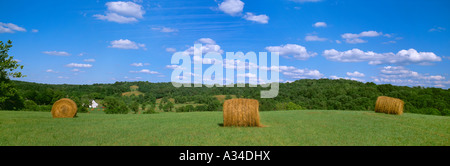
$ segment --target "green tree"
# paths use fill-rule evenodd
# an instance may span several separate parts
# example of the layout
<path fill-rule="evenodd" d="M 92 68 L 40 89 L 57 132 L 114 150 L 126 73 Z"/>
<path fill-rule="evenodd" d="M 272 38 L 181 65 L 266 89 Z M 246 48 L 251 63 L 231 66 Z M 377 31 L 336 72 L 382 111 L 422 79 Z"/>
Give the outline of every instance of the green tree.
<path fill-rule="evenodd" d="M 155 103 L 151 103 L 150 106 L 151 107 L 148 107 L 144 113 L 147 114 L 152 114 L 157 113 L 156 110 L 156 104 Z"/>
<path fill-rule="evenodd" d="M 18 64 L 18 63 L 13 56 L 9 56 L 8 53 L 9 49 L 12 47 L 12 43 L 10 40 L 5 44 L 0 40 L 0 110 L 4 109 L 11 110 L 15 110 L 20 109 L 24 107 L 24 101 L 17 91 L 14 85 L 9 78 L 11 77 L 16 78 L 26 77 L 20 72 L 14 71 L 19 68 L 23 70 L 23 66 Z"/>
<path fill-rule="evenodd" d="M 145 113 L 147 108 L 147 102 L 146 104 L 145 102 L 141 104 L 141 109 L 143 113 Z"/>
<path fill-rule="evenodd" d="M 302 110 L 302 107 L 292 102 L 288 102 L 290 103 L 287 103 L 286 108 L 286 110 Z"/>
<path fill-rule="evenodd" d="M 172 102 L 168 101 L 167 104 L 166 103 L 163 107 L 164 112 L 171 112 L 174 107 L 174 104 Z"/>
<path fill-rule="evenodd" d="M 128 113 L 128 109 L 124 101 L 116 97 L 108 96 L 107 98 L 106 96 L 103 102 L 103 103 L 106 108 L 105 113 L 110 114 L 126 114 Z"/>
<path fill-rule="evenodd" d="M 227 100 L 232 99 L 231 95 L 226 95 L 225 100 Z"/>
<path fill-rule="evenodd" d="M 26 110 L 33 111 L 37 111 L 38 106 L 34 101 L 30 100 L 26 100 L 24 103 L 24 106 Z"/>
<path fill-rule="evenodd" d="M 88 112 L 88 108 L 90 103 L 90 100 L 88 98 L 84 97 L 76 98 L 78 97 L 72 97 L 73 101 L 77 104 L 77 110 L 78 108 L 77 112 L 85 113 Z"/>
<path fill-rule="evenodd" d="M 130 107 L 130 108 L 136 115 L 138 113 L 139 109 L 139 103 L 135 101 L 133 101 Z"/>

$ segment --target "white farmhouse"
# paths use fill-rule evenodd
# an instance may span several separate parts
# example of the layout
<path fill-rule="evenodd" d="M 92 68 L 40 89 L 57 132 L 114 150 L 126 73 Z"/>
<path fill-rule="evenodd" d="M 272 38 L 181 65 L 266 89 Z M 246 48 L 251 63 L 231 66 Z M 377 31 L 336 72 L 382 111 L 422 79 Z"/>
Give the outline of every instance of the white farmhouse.
<path fill-rule="evenodd" d="M 95 102 L 95 100 L 92 100 L 90 106 L 89 104 L 89 108 L 97 108 L 98 107 L 98 103 Z"/>

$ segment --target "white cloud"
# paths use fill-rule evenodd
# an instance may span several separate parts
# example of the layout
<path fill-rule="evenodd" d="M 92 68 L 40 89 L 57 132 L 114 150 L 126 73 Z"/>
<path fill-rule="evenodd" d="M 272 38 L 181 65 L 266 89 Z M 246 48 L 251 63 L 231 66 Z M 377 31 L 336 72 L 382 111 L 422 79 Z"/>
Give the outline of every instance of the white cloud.
<path fill-rule="evenodd" d="M 218 5 L 219 9 L 220 10 L 227 14 L 231 15 L 232 16 L 240 15 L 243 12 L 244 4 L 242 1 L 238 0 L 226 0 L 224 1 Z"/>
<path fill-rule="evenodd" d="M 82 61 L 87 62 L 95 62 L 97 60 L 93 59 L 85 59 Z"/>
<path fill-rule="evenodd" d="M 429 86 L 442 87 L 441 85 L 447 84 L 446 85 L 450 84 L 450 81 L 444 80 L 446 79 L 444 76 L 438 75 L 422 74 L 408 69 L 402 66 L 386 66 L 382 68 L 381 68 L 379 76 L 375 77 L 372 77 L 374 81 L 374 82 L 381 83 L 386 83 L 405 86 Z"/>
<path fill-rule="evenodd" d="M 346 33 L 341 35 L 342 38 L 345 39 L 346 42 L 351 44 L 366 43 L 367 41 L 359 38 L 364 37 L 377 37 L 383 35 L 383 33 L 382 32 L 370 31 L 365 31 L 358 34 L 348 33 Z"/>
<path fill-rule="evenodd" d="M 286 76 L 291 78 L 298 79 L 304 79 L 309 78 L 318 79 L 323 77 L 324 75 L 317 70 L 301 69 L 295 69 L 293 70 L 289 70 L 285 71 L 281 70 L 281 73 Z"/>
<path fill-rule="evenodd" d="M 133 63 L 129 65 L 137 67 L 142 67 L 143 65 L 143 63 Z"/>
<path fill-rule="evenodd" d="M 327 27 L 327 24 L 324 22 L 315 22 L 317 23 L 313 24 L 313 27 Z"/>
<path fill-rule="evenodd" d="M 208 44 L 216 44 L 216 43 L 213 39 L 209 38 L 201 38 L 197 40 L 199 43 Z"/>
<path fill-rule="evenodd" d="M 333 75 L 328 78 L 333 79 L 341 79 L 343 77 L 339 77 L 337 76 Z"/>
<path fill-rule="evenodd" d="M 1 26 L 0 27 L 0 33 L 13 33 L 15 32 L 10 29 L 2 26 Z"/>
<path fill-rule="evenodd" d="M 139 71 L 130 71 L 130 73 L 137 73 L 152 74 L 160 74 L 160 73 L 155 71 L 151 71 L 147 69 L 143 69 Z"/>
<path fill-rule="evenodd" d="M 259 66 L 255 64 L 249 64 L 249 67 L 260 68 L 261 70 L 265 70 L 270 71 L 268 70 L 275 72 L 279 72 L 285 76 L 296 79 L 303 79 L 307 78 L 314 79 L 322 78 L 324 75 L 317 70 L 313 70 L 305 68 L 306 69 L 299 69 L 293 66 L 273 66 L 269 67 L 263 66 Z"/>
<path fill-rule="evenodd" d="M 426 80 L 434 80 L 438 81 L 443 80 L 446 78 L 440 75 L 427 75 L 419 74 L 418 72 L 412 71 L 404 67 L 400 66 L 386 66 L 380 70 L 380 76 L 383 78 L 395 79 L 402 78 L 410 78 Z"/>
<path fill-rule="evenodd" d="M 222 3 L 218 4 L 218 9 L 223 12 L 229 15 L 234 16 L 240 16 L 242 15 L 245 3 L 240 0 L 224 0 Z M 269 18 L 268 16 L 264 14 L 256 15 L 255 14 L 250 12 L 246 12 L 246 13 L 242 18 L 246 19 L 246 20 L 255 22 L 263 24 L 267 24 L 269 20 Z"/>
<path fill-rule="evenodd" d="M 51 69 L 47 69 L 46 72 L 49 73 L 58 73 L 58 72 Z"/>
<path fill-rule="evenodd" d="M 367 41 L 359 38 L 353 38 L 351 39 L 345 39 L 346 43 L 354 44 L 367 43 Z"/>
<path fill-rule="evenodd" d="M 365 80 L 357 78 L 351 77 L 352 78 L 346 77 L 341 77 L 333 75 L 328 78 L 330 79 L 335 79 L 333 80 L 341 79 L 350 80 L 362 82 L 365 82 Z"/>
<path fill-rule="evenodd" d="M 387 53 L 376 53 L 372 51 L 365 52 L 356 48 L 351 50 L 341 52 L 334 49 L 324 51 L 322 55 L 329 60 L 343 62 L 359 62 L 368 61 L 370 65 L 391 64 L 417 64 L 422 65 L 426 63 L 441 61 L 443 59 L 430 52 L 418 52 L 414 49 L 402 50 L 395 54 L 391 52 Z"/>
<path fill-rule="evenodd" d="M 161 29 L 161 32 L 167 33 L 174 32 L 178 32 L 178 29 L 164 27 Z"/>
<path fill-rule="evenodd" d="M 61 56 L 70 56 L 70 54 L 64 51 L 43 51 L 45 52 L 41 52 L 48 55 Z"/>
<path fill-rule="evenodd" d="M 69 77 L 59 76 L 56 78 L 61 79 L 69 79 Z"/>
<path fill-rule="evenodd" d="M 253 78 L 257 78 L 257 74 L 250 73 L 247 73 L 243 74 L 237 74 L 237 77 L 244 77 Z"/>
<path fill-rule="evenodd" d="M 394 35 L 392 34 L 385 34 L 382 36 L 390 38 Z"/>
<path fill-rule="evenodd" d="M 383 42 L 382 44 L 394 44 L 398 42 L 392 40 L 392 41 Z"/>
<path fill-rule="evenodd" d="M 178 29 L 166 27 L 155 27 L 150 29 L 153 29 L 151 30 L 159 31 L 165 33 L 178 32 Z"/>
<path fill-rule="evenodd" d="M 127 17 L 119 15 L 115 13 L 108 13 L 105 15 L 103 15 L 97 14 L 93 16 L 100 20 L 106 20 L 112 22 L 123 23 L 127 23 L 138 22 L 138 20 L 136 18 L 132 17 Z"/>
<path fill-rule="evenodd" d="M 359 37 L 376 37 L 382 35 L 382 34 L 381 32 L 371 31 L 364 31 L 363 33 L 362 31 L 359 35 Z"/>
<path fill-rule="evenodd" d="M 260 67 L 257 64 L 249 62 L 245 62 L 240 60 L 234 59 L 224 59 L 223 63 L 223 67 L 229 69 L 240 70 L 244 70 L 257 69 Z M 263 67 L 263 70 L 271 70 L 271 69 L 267 67 Z"/>
<path fill-rule="evenodd" d="M 0 33 L 13 33 L 17 31 L 24 32 L 26 32 L 26 29 L 22 27 L 20 27 L 12 23 L 4 23 L 0 22 Z"/>
<path fill-rule="evenodd" d="M 142 19 L 145 12 L 142 6 L 138 4 L 131 2 L 126 2 L 118 1 L 116 2 L 107 2 L 105 5 L 107 6 L 107 10 L 105 15 L 97 14 L 93 16 L 97 18 L 97 19 L 120 23 L 130 23 L 139 21 L 136 19 Z"/>
<path fill-rule="evenodd" d="M 305 41 L 326 41 L 329 39 L 325 38 L 321 38 L 317 36 L 313 35 L 314 36 L 311 35 L 309 35 L 305 37 Z"/>
<path fill-rule="evenodd" d="M 441 32 L 446 30 L 446 28 L 440 27 L 434 27 L 436 28 L 432 28 L 428 31 L 431 32 Z"/>
<path fill-rule="evenodd" d="M 166 52 L 171 52 L 172 53 L 176 52 L 176 49 L 174 48 L 166 48 L 166 50 L 165 48 Z"/>
<path fill-rule="evenodd" d="M 434 81 L 435 84 L 441 84 L 450 85 L 450 80 L 445 80 L 447 81 Z"/>
<path fill-rule="evenodd" d="M 311 57 L 313 57 L 317 55 L 317 53 L 312 52 L 308 52 L 305 47 L 299 45 L 293 44 L 285 44 L 287 45 L 277 46 L 271 46 L 264 48 L 267 50 L 271 52 L 279 52 L 279 55 L 286 57 L 290 57 L 288 56 L 291 55 L 295 58 L 301 60 L 305 60 Z"/>
<path fill-rule="evenodd" d="M 79 72 L 81 71 L 77 68 L 75 68 L 70 71 L 74 72 Z"/>
<path fill-rule="evenodd" d="M 36 29 L 32 29 L 32 32 L 35 33 L 39 32 L 40 31 Z"/>
<path fill-rule="evenodd" d="M 198 49 L 193 46 L 192 46 L 183 52 L 188 55 L 194 55 L 194 52 L 197 51 L 202 51 L 203 54 L 206 54 L 210 52 L 215 52 L 221 54 L 223 54 L 224 51 L 222 50 L 220 46 L 216 44 L 216 43 L 213 39 L 207 38 L 202 38 L 198 40 L 197 39 L 196 43 L 202 44 L 201 48 L 197 50 L 195 49 Z"/>
<path fill-rule="evenodd" d="M 70 67 L 83 68 L 90 68 L 93 66 L 90 64 L 83 64 L 73 63 L 69 63 L 71 64 L 67 64 L 66 67 Z"/>
<path fill-rule="evenodd" d="M 143 18 L 143 16 L 145 13 L 141 5 L 131 2 L 126 2 L 119 1 L 115 2 L 107 2 L 106 5 L 108 9 L 108 11 L 113 12 L 119 14 L 123 16 L 126 16 L 138 18 Z"/>
<path fill-rule="evenodd" d="M 182 68 L 178 65 L 166 65 L 166 68 L 171 69 L 173 69 Z"/>
<path fill-rule="evenodd" d="M 111 48 L 128 49 L 136 49 L 143 48 L 145 51 L 145 44 L 142 44 L 131 41 L 127 39 L 118 39 L 120 40 L 116 40 L 112 41 L 110 46 L 107 46 Z"/>
<path fill-rule="evenodd" d="M 148 63 L 134 63 L 130 64 L 130 66 L 141 67 L 151 65 Z"/>
<path fill-rule="evenodd" d="M 268 16 L 264 14 L 258 15 L 256 15 L 250 12 L 248 12 L 242 17 L 247 20 L 252 21 L 263 24 L 267 24 L 269 20 L 269 17 Z"/>
<path fill-rule="evenodd" d="M 356 71 L 352 73 L 350 72 L 345 73 L 348 75 L 346 76 L 355 77 L 365 77 L 365 74 L 361 73 L 357 71 Z"/>

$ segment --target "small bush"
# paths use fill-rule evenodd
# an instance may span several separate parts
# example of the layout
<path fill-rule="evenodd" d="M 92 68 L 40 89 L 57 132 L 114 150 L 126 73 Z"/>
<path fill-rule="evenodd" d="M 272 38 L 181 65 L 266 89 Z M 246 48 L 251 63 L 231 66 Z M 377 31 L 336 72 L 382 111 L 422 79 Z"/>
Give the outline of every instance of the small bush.
<path fill-rule="evenodd" d="M 441 112 L 442 115 L 445 116 L 450 116 L 450 109 L 443 109 Z"/>
<path fill-rule="evenodd" d="M 167 104 L 166 103 L 163 107 L 164 112 L 172 112 L 173 108 L 174 108 L 174 104 L 172 102 L 168 101 Z"/>
<path fill-rule="evenodd" d="M 186 107 L 183 106 L 179 107 L 175 109 L 177 113 L 178 112 L 186 112 L 185 108 Z"/>
<path fill-rule="evenodd" d="M 51 112 L 52 106 L 53 105 L 38 105 L 36 111 L 45 112 Z"/>
<path fill-rule="evenodd" d="M 26 100 L 24 103 L 25 109 L 31 111 L 37 111 L 38 107 L 38 106 L 34 101 L 30 100 Z"/>
<path fill-rule="evenodd" d="M 187 106 L 183 106 L 176 108 L 176 112 L 192 112 L 196 111 L 194 106 L 190 105 L 185 105 Z"/>
<path fill-rule="evenodd" d="M 195 107 L 195 111 L 208 111 L 208 107 L 205 105 L 198 105 Z"/>
<path fill-rule="evenodd" d="M 419 108 L 419 113 L 431 115 L 442 115 L 440 111 L 435 108 L 421 108 L 420 110 Z"/>
<path fill-rule="evenodd" d="M 149 107 L 143 107 L 142 110 L 143 108 L 143 113 L 146 114 L 152 114 L 157 113 L 156 110 L 156 105 L 155 103 L 151 103 Z"/>
<path fill-rule="evenodd" d="M 292 102 L 287 102 L 289 103 L 277 103 L 276 106 L 276 110 L 300 110 L 304 109 L 300 106 Z"/>

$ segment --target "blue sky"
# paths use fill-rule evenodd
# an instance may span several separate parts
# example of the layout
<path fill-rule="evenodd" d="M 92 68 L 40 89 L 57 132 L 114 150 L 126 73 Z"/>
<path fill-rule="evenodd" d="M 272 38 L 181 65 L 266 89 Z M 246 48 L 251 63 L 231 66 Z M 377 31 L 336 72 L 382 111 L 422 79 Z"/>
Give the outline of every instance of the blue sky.
<path fill-rule="evenodd" d="M 450 64 L 450 9 L 450 1 L 424 0 L 399 1 L 385 0 L 344 0 L 193 0 L 189 1 L 175 0 L 140 0 L 122 1 L 66 0 L 62 1 L 50 0 L 16 0 L 3 2 L 0 8 L 0 41 L 13 40 L 13 46 L 9 53 L 26 67 L 21 71 L 28 76 L 18 80 L 56 84 L 64 83 L 75 84 L 112 83 L 118 81 L 136 81 L 169 82 L 174 67 L 170 62 L 174 51 L 187 51 L 196 43 L 201 43 L 206 49 L 215 47 L 218 52 L 280 51 L 280 80 L 284 82 L 307 78 L 315 79 L 322 78 L 336 79 L 340 78 L 385 84 L 450 88 L 449 68 Z"/>

